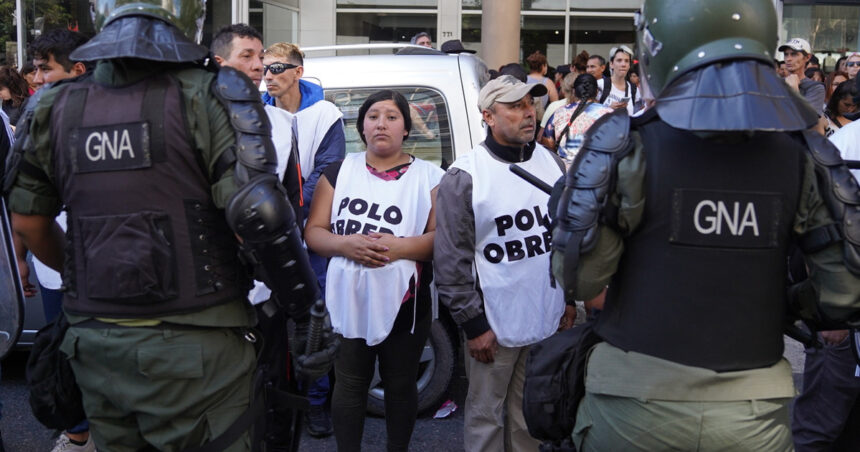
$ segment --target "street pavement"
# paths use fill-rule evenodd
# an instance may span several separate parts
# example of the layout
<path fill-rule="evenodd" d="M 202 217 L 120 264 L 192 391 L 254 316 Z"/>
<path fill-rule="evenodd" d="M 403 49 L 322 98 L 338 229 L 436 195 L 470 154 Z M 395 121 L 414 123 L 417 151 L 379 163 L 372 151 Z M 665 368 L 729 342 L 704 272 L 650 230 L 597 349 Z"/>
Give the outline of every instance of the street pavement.
<path fill-rule="evenodd" d="M 2 361 L 2 381 L 0 381 L 0 399 L 3 403 L 0 429 L 7 452 L 49 452 L 53 446 L 57 433 L 42 426 L 31 414 L 27 400 L 27 391 L 24 371 L 28 354 L 24 352 L 14 352 Z M 459 366 L 454 381 L 449 390 L 450 396 L 459 407 L 451 416 L 445 419 L 433 419 L 433 412 L 421 414 L 417 421 L 409 450 L 422 451 L 454 452 L 463 450 L 463 406 L 467 385 L 462 366 Z M 385 423 L 383 418 L 369 416 L 366 421 L 361 451 L 372 452 L 385 452 Z M 337 448 L 333 437 L 317 439 L 303 433 L 299 451 L 316 452 L 335 452 Z"/>
<path fill-rule="evenodd" d="M 2 382 L 0 382 L 0 399 L 3 403 L 0 427 L 7 452 L 47 452 L 51 450 L 56 436 L 56 432 L 46 429 L 37 422 L 30 412 L 28 403 L 24 372 L 27 352 L 14 352 L 2 362 Z M 417 421 L 410 446 L 410 450 L 421 452 L 454 452 L 463 450 L 463 403 L 468 384 L 463 374 L 462 358 L 448 396 L 460 407 L 447 419 L 432 419 L 433 412 L 422 414 Z M 361 449 L 366 452 L 381 452 L 385 450 L 385 420 L 377 417 L 367 417 Z M 799 388 L 804 358 L 802 345 L 790 339 L 786 339 L 786 356 L 792 364 L 796 384 Z M 336 452 L 334 437 L 316 439 L 304 434 L 299 451 L 318 452 Z"/>

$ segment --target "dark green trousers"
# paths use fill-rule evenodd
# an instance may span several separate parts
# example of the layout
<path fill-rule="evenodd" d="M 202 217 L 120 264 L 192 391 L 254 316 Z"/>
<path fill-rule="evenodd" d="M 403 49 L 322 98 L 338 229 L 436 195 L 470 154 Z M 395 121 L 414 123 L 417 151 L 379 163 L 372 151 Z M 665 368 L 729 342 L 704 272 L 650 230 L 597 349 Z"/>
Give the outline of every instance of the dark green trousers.
<path fill-rule="evenodd" d="M 97 449 L 112 452 L 151 450 L 178 451 L 207 442 L 226 430 L 249 406 L 256 360 L 254 348 L 237 330 L 227 328 L 196 329 L 116 328 L 100 329 L 73 327 L 68 330 L 61 348 L 70 358 L 70 362 L 83 395 L 83 402 Z M 228 451 L 250 451 L 250 439 L 247 433 L 228 449 Z"/>
<path fill-rule="evenodd" d="M 794 450 L 791 433 L 788 424 L 788 408 L 791 398 L 721 402 L 663 401 L 638 399 L 586 393 L 579 406 L 573 438 L 579 452 L 606 451 L 640 451 L 763 452 L 788 452 Z"/>

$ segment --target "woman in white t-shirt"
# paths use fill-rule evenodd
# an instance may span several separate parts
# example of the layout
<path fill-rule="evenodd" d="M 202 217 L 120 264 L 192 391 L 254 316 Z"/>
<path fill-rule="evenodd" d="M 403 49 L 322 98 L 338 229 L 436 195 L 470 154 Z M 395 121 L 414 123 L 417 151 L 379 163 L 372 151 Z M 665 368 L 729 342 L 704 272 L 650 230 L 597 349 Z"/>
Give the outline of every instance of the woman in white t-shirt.
<path fill-rule="evenodd" d="M 636 112 L 635 104 L 641 100 L 641 95 L 637 89 L 635 89 L 627 79 L 628 70 L 630 70 L 632 58 L 632 50 L 625 46 L 611 49 L 610 54 L 611 85 L 609 94 L 602 103 L 614 109 L 626 108 L 629 114 L 632 115 Z M 606 88 L 604 85 L 604 78 L 597 81 L 599 90 L 598 99 L 603 99 L 603 93 Z"/>
<path fill-rule="evenodd" d="M 368 393 L 377 357 L 384 387 L 388 450 L 407 450 L 417 414 L 417 377 L 419 360 L 428 336 L 432 318 L 429 291 L 435 222 L 435 190 L 444 172 L 435 165 L 405 153 L 401 147 L 411 128 L 410 107 L 405 98 L 395 91 L 386 90 L 370 95 L 358 111 L 357 129 L 367 148 L 367 152 L 350 154 L 340 163 L 335 163 L 326 168 L 315 191 L 305 232 L 308 247 L 322 256 L 330 257 L 325 298 L 334 331 L 344 336 L 334 365 L 336 378 L 332 400 L 332 418 L 338 451 L 360 451 Z"/>

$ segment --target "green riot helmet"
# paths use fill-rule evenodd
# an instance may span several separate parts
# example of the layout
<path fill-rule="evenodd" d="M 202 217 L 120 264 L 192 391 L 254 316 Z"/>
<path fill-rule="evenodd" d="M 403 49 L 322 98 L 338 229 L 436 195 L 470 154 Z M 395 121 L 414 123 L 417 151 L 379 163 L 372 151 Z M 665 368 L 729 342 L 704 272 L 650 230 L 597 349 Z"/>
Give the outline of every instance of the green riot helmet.
<path fill-rule="evenodd" d="M 93 9 L 94 22 L 96 30 L 100 31 L 112 21 L 120 17 L 138 15 L 154 17 L 164 21 L 178 28 L 189 39 L 197 43 L 201 41 L 203 24 L 205 16 L 205 0 L 91 0 L 91 5 Z"/>
<path fill-rule="evenodd" d="M 772 65 L 778 38 L 776 13 L 772 0 L 645 0 L 642 10 L 636 15 L 637 47 L 644 94 L 656 98 L 675 79 L 688 71 L 723 60 L 755 59 Z"/>

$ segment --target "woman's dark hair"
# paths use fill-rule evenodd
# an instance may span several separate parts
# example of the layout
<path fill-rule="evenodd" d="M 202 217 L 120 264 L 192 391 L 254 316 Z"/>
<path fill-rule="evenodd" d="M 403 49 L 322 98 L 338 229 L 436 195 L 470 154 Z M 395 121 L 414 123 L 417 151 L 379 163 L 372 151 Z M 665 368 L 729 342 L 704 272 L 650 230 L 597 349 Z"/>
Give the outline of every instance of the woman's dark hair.
<path fill-rule="evenodd" d="M 825 110 L 832 120 L 839 116 L 838 106 L 840 101 L 846 97 L 856 97 L 858 93 L 856 86 L 855 80 L 846 80 L 838 85 L 833 92 L 826 106 Z"/>
<path fill-rule="evenodd" d="M 383 90 L 374 93 L 367 98 L 358 110 L 358 116 L 356 125 L 359 135 L 364 143 L 367 144 L 364 134 L 364 127 L 363 122 L 367 112 L 373 104 L 382 101 L 390 100 L 394 102 L 404 119 L 404 126 L 407 134 L 404 138 L 404 142 L 408 137 L 412 126 L 412 122 L 410 112 L 410 107 L 407 101 L 403 95 L 393 90 Z"/>
<path fill-rule="evenodd" d="M 10 66 L 0 66 L 0 88 L 4 87 L 9 89 L 11 96 L 11 103 L 13 107 L 20 107 L 29 97 L 29 86 L 25 78 Z"/>
<path fill-rule="evenodd" d="M 828 74 L 824 81 L 826 94 L 825 98 L 826 102 L 830 99 L 833 93 L 834 89 L 832 85 L 835 78 L 839 76 L 844 77 L 845 80 L 849 80 L 850 78 L 846 72 L 840 71 L 833 71 Z"/>
<path fill-rule="evenodd" d="M 31 73 L 35 72 L 35 68 L 31 61 L 26 61 L 22 66 L 19 72 L 22 76 L 25 76 Z"/>
<path fill-rule="evenodd" d="M 822 83 L 825 79 L 825 75 L 821 69 L 812 67 L 814 68 L 807 68 L 804 73 L 805 77 L 808 78 L 812 79 L 813 78 L 815 73 L 819 73 L 821 77 Z"/>
<path fill-rule="evenodd" d="M 547 57 L 539 51 L 536 51 L 530 55 L 525 59 L 531 71 L 541 71 L 542 67 L 548 64 Z"/>
<path fill-rule="evenodd" d="M 568 98 L 571 103 L 574 97 L 580 100 L 570 118 L 569 122 L 573 123 L 574 119 L 579 116 L 597 95 L 598 92 L 597 81 L 592 75 L 585 73 L 577 76 L 573 84 L 572 96 Z M 567 126 L 559 135 L 555 137 L 556 147 L 567 130 Z"/>
<path fill-rule="evenodd" d="M 583 50 L 582 52 L 575 57 L 571 65 L 578 73 L 584 73 L 587 67 L 587 62 L 590 57 L 587 51 Z"/>

